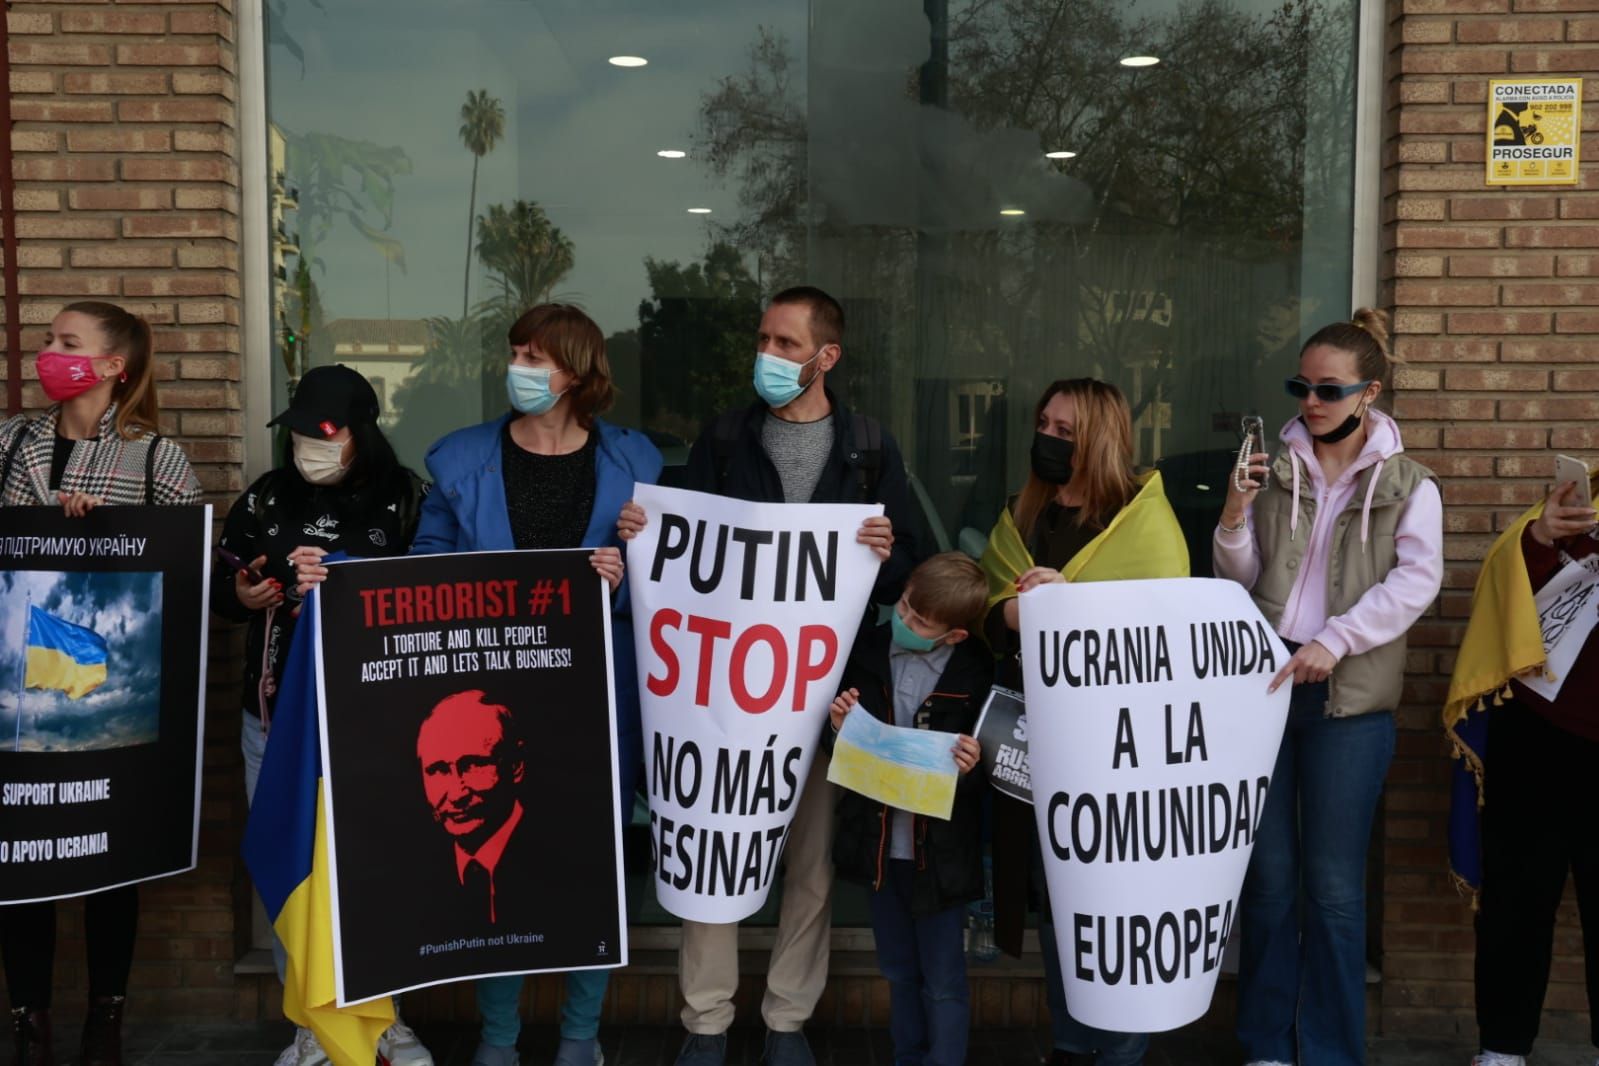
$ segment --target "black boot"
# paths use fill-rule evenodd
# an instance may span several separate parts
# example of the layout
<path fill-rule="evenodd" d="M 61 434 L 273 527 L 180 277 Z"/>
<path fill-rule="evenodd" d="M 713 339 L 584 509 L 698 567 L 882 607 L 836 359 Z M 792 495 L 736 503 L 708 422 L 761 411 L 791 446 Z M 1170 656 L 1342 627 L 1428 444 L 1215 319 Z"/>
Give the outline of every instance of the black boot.
<path fill-rule="evenodd" d="M 1096 1056 L 1092 1053 L 1079 1053 L 1069 1052 L 1059 1049 L 1054 1049 L 1048 1062 L 1048 1066 L 1093 1066 Z"/>
<path fill-rule="evenodd" d="M 22 1006 L 11 1011 L 14 1041 L 14 1066 L 55 1066 L 51 1033 L 49 1010 L 31 1010 Z"/>
<path fill-rule="evenodd" d="M 91 999 L 83 1031 L 81 1056 L 82 1066 L 123 1066 L 121 1046 L 121 1027 L 125 996 L 102 996 Z"/>

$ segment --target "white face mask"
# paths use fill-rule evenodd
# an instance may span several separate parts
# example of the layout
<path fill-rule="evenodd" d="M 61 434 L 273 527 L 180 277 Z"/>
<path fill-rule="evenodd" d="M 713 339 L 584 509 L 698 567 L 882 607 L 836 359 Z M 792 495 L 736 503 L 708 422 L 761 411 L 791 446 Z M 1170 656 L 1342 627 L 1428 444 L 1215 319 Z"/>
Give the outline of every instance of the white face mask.
<path fill-rule="evenodd" d="M 304 480 L 313 485 L 323 486 L 337 484 L 347 475 L 349 467 L 341 461 L 345 442 L 317 440 L 297 433 L 292 433 L 293 456 L 296 467 Z"/>

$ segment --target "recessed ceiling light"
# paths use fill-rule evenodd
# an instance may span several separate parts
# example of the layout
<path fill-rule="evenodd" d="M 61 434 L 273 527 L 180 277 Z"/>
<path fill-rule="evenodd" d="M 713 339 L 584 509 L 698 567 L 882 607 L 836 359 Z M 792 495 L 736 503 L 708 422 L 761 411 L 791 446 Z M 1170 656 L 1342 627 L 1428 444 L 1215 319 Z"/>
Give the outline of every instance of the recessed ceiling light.
<path fill-rule="evenodd" d="M 1026 213 L 1024 209 L 1016 208 L 1001 209 L 1000 214 L 1007 217 L 1015 217 L 1024 216 Z"/>
<path fill-rule="evenodd" d="M 1072 151 L 1060 150 L 1058 151 L 1052 151 L 1044 153 L 1046 158 L 1057 160 L 1065 160 L 1075 158 L 1078 153 Z"/>
<path fill-rule="evenodd" d="M 614 66 L 628 68 L 634 68 L 646 66 L 649 61 L 642 57 L 625 55 L 611 56 L 607 61 Z"/>
<path fill-rule="evenodd" d="M 687 209 L 687 212 L 692 214 L 705 215 L 712 213 L 712 209 L 707 207 L 692 207 Z"/>
<path fill-rule="evenodd" d="M 1144 55 L 1126 56 L 1118 61 L 1123 67 L 1137 68 L 1151 67 L 1160 63 L 1160 59 L 1154 56 Z"/>
<path fill-rule="evenodd" d="M 682 150 L 672 149 L 663 149 L 656 152 L 659 157 L 666 159 L 680 159 L 685 158 L 686 152 Z"/>

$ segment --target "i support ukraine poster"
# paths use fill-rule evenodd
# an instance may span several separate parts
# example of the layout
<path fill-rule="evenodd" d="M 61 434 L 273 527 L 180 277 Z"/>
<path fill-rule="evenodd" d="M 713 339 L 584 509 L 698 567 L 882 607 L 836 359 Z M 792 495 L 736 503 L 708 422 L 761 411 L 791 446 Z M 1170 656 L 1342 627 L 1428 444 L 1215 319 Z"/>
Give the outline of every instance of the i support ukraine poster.
<path fill-rule="evenodd" d="M 210 508 L 196 507 L 100 507 L 83 518 L 66 518 L 58 507 L 0 508 L 0 905 L 60 898 L 182 872 L 196 865 L 206 645 L 206 606 Z"/>

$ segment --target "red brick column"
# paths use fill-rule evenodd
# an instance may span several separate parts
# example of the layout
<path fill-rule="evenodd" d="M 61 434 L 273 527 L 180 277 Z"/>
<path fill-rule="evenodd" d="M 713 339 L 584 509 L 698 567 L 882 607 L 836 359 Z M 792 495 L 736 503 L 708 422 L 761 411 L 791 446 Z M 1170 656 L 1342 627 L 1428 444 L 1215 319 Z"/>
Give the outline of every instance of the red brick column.
<path fill-rule="evenodd" d="M 18 0 L 8 14 L 23 350 L 37 351 L 45 327 L 61 304 L 85 297 L 112 300 L 148 317 L 154 325 L 164 427 L 186 449 L 212 502 L 224 508 L 242 486 L 239 221 L 232 2 L 65 0 L 49 3 Z M 221 1017 L 255 1015 L 253 989 L 236 983 L 231 968 L 242 946 L 235 913 L 239 822 L 243 804 L 237 750 L 237 681 L 228 650 L 237 643 L 230 633 L 213 634 L 212 688 L 199 871 L 145 886 L 129 1016 Z M 80 907 L 65 904 L 57 968 L 58 999 L 71 1011 L 84 994 Z M 32 410 L 45 405 L 27 359 L 24 404 Z M 59 1024 L 77 1024 L 71 1012 Z"/>
<path fill-rule="evenodd" d="M 1409 448 L 1441 475 L 1445 504 L 1447 570 L 1439 609 L 1412 631 L 1409 690 L 1386 803 L 1381 1026 L 1393 1034 L 1447 1034 L 1475 1040 L 1472 970 L 1474 946 L 1470 906 L 1451 886 L 1446 871 L 1446 826 L 1450 767 L 1440 735 L 1440 712 L 1481 558 L 1498 530 L 1547 491 L 1556 450 L 1593 457 L 1599 445 L 1599 160 L 1599 79 L 1587 79 L 1581 186 L 1497 189 L 1484 185 L 1486 89 L 1489 77 L 1599 71 L 1599 0 L 1390 0 L 1389 132 L 1384 154 L 1385 297 L 1395 308 L 1400 353 L 1409 363 L 1398 375 L 1395 405 Z M 1573 900 L 1563 908 L 1543 1037 L 1586 1040 L 1588 1028 Z"/>

